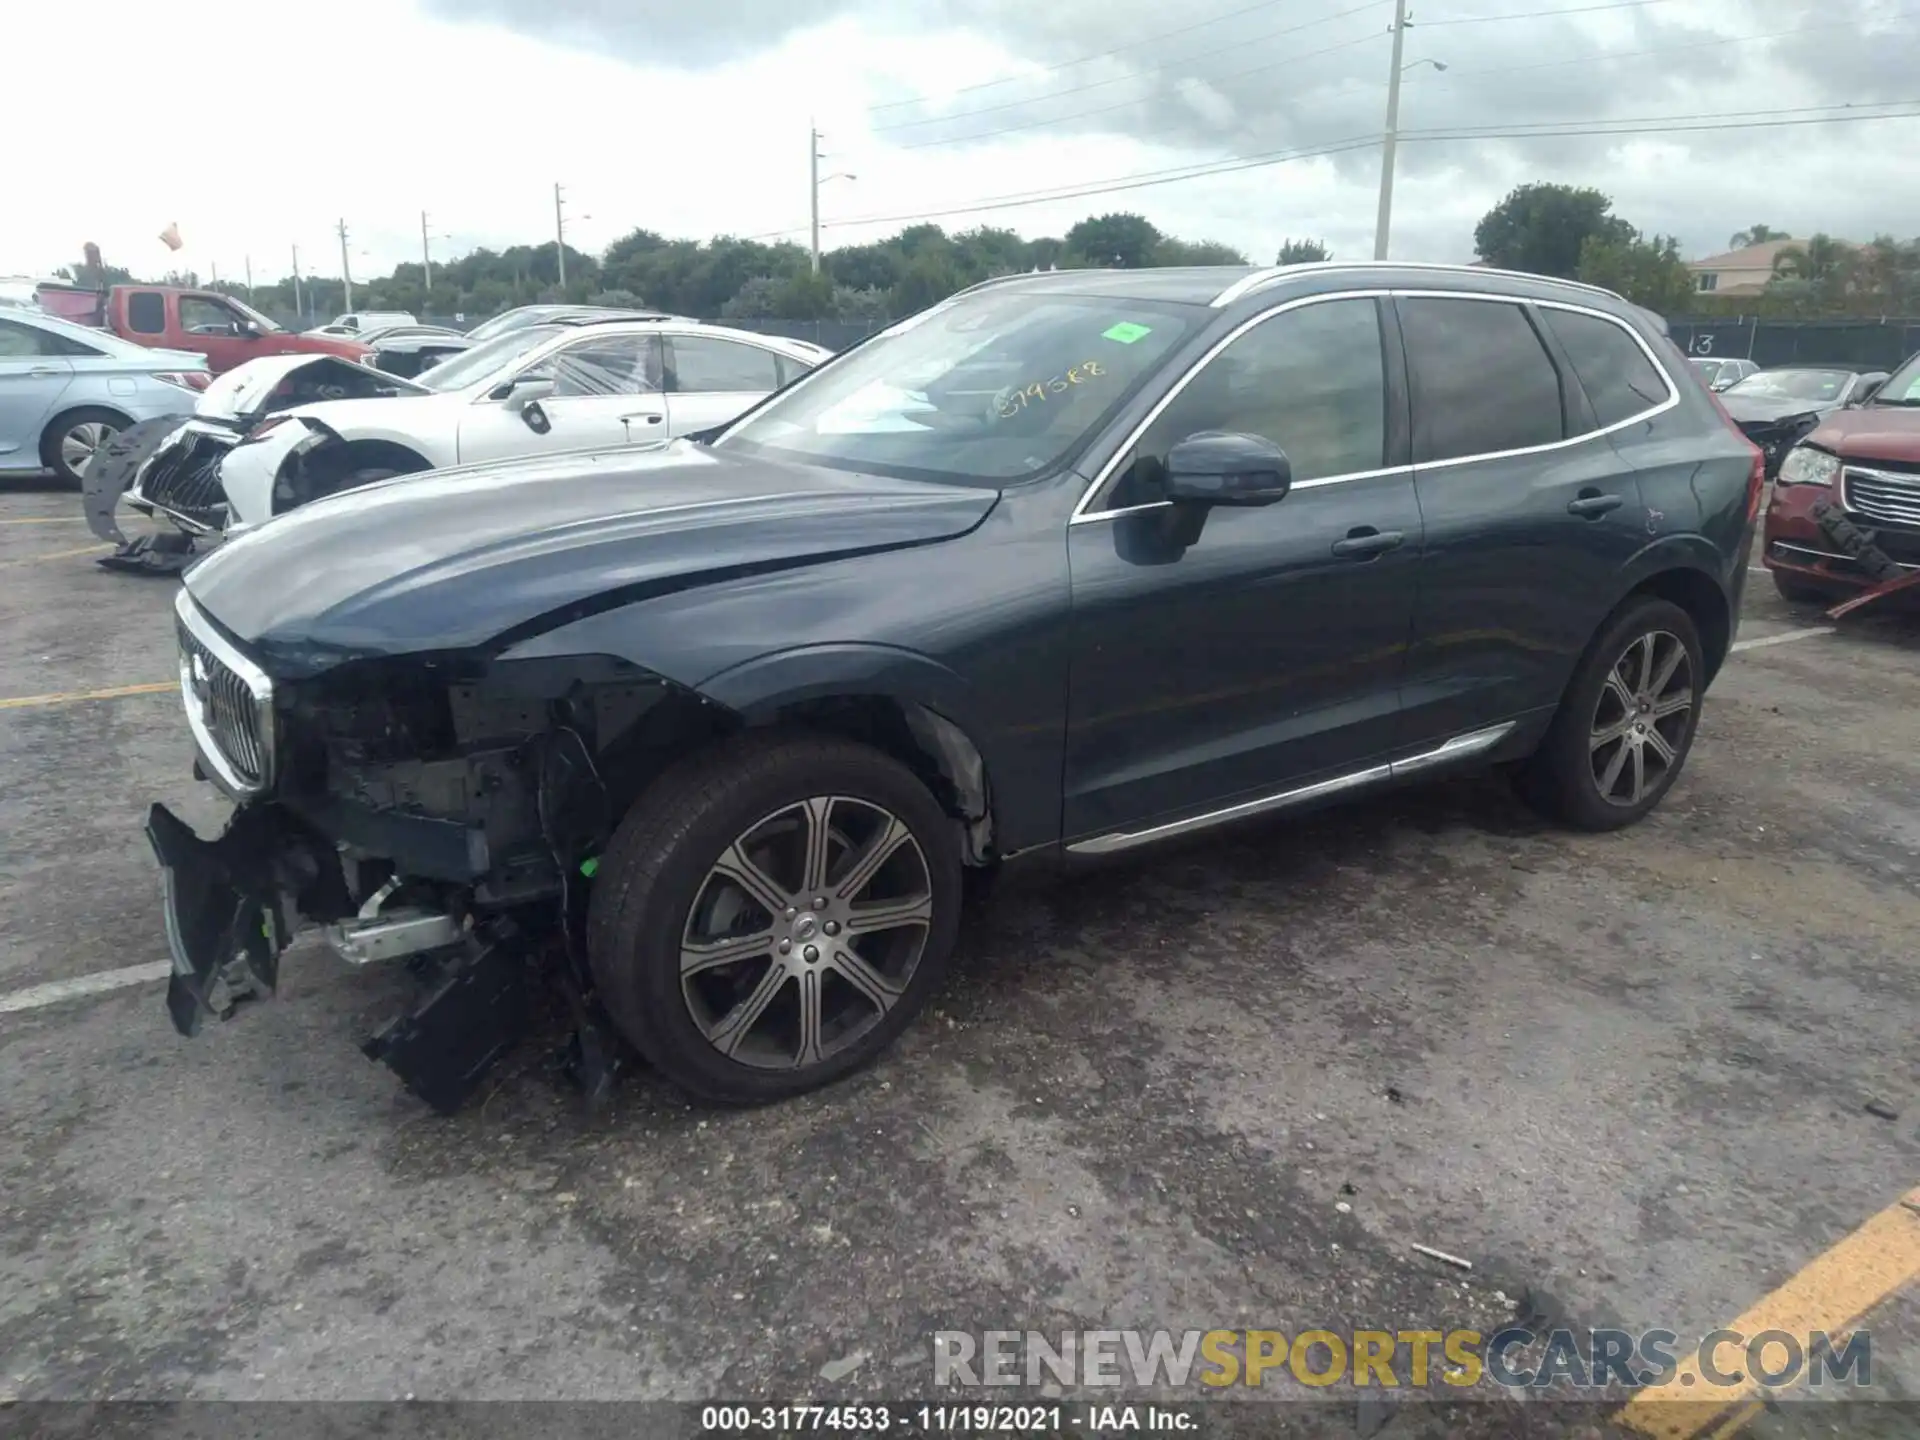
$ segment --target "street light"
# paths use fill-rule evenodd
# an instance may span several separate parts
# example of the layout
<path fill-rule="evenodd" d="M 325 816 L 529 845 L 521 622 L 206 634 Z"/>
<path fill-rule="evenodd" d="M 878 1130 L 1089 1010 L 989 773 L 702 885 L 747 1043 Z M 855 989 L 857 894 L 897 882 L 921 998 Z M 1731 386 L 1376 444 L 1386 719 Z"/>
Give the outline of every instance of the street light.
<path fill-rule="evenodd" d="M 1407 0 L 1396 0 L 1387 106 L 1383 143 L 1382 166 L 1375 234 L 1374 260 L 1386 260 L 1389 250 L 1393 186 L 1397 144 L 1398 115 L 1401 81 L 1406 72 L 1423 64 L 1431 64 L 1436 71 L 1446 71 L 1445 62 L 1422 57 L 1410 63 L 1403 62 L 1403 47 L 1405 32 L 1411 22 L 1407 13 Z"/>

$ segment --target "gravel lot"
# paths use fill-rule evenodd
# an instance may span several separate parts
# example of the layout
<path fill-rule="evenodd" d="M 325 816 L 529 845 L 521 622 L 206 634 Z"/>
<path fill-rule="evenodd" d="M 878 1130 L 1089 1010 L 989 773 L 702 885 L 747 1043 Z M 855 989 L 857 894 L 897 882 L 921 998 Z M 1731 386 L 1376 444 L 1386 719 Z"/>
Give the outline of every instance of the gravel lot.
<path fill-rule="evenodd" d="M 1700 1332 L 1728 1321 L 1920 1181 L 1920 621 L 1863 615 L 1838 632 L 1751 645 L 1825 624 L 1752 576 L 1738 653 L 1714 689 L 1686 777 L 1661 811 L 1634 832 L 1593 838 L 1544 827 L 1493 778 L 1452 781 L 1142 859 L 1057 888 L 1008 890 L 975 919 L 948 990 L 883 1064 L 826 1093 L 757 1113 L 695 1111 L 644 1073 L 626 1078 L 609 1113 L 585 1117 L 541 1044 L 522 1050 L 487 1097 L 452 1120 L 436 1119 L 355 1048 L 401 993 L 394 975 L 349 972 L 309 945 L 287 957 L 281 997 L 189 1042 L 172 1033 L 153 982 L 5 1013 L 8 995 L 164 959 L 154 867 L 139 828 L 146 803 L 161 798 L 210 832 L 224 808 L 194 780 L 171 678 L 170 583 L 100 572 L 74 495 L 19 482 L 0 491 L 0 1398 L 924 1398 L 935 1329 L 1498 1327 L 1519 1295 L 1575 1322 Z M 1873 1315 L 1875 1390 L 1920 1397 L 1920 1307 L 1909 1292 Z M 1757 1417 L 1755 1433 L 1810 1434 L 1822 1405 Z M 1471 1275 L 1420 1257 L 1414 1240 L 1472 1259 Z"/>

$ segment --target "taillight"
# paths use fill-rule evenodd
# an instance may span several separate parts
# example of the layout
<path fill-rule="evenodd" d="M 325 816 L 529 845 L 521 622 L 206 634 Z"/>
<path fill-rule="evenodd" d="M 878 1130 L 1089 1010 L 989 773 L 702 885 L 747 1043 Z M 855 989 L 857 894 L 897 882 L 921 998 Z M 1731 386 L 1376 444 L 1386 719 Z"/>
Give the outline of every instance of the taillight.
<path fill-rule="evenodd" d="M 200 392 L 206 390 L 210 384 L 211 376 L 207 371 L 192 371 L 190 372 L 152 372 L 152 378 L 193 392 Z"/>
<path fill-rule="evenodd" d="M 1748 483 L 1747 519 L 1750 525 L 1758 518 L 1766 483 L 1766 457 L 1764 451 L 1743 431 L 1722 402 L 1718 393 L 1701 381 L 1701 387 L 1724 423 L 1752 454 Z"/>

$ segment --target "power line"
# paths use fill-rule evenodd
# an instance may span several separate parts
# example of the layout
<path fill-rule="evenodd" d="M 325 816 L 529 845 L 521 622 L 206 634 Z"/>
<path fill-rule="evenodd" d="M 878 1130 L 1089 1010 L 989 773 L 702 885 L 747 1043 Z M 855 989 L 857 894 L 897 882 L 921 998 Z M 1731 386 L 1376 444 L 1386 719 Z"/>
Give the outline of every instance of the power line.
<path fill-rule="evenodd" d="M 1106 58 L 1260 10 L 1270 9 L 1279 0 L 1261 0 L 1254 4 L 1166 31 L 1104 51 L 1046 68 L 1032 75 L 1004 77 L 963 87 L 951 93 L 962 95 L 1055 73 Z M 927 97 L 919 96 L 868 106 L 868 113 L 923 103 Z"/>
<path fill-rule="evenodd" d="M 1636 8 L 1657 3 L 1670 3 L 1670 0 L 1608 0 L 1606 3 L 1566 8 L 1481 16 L 1466 16 L 1418 22 L 1417 28 L 1483 23 L 1589 13 L 1626 8 Z"/>
<path fill-rule="evenodd" d="M 873 127 L 871 133 L 879 134 L 934 125 L 996 113 L 1134 80 L 1153 78 L 1160 72 L 1156 69 L 1130 72 L 1043 95 L 968 110 L 952 114 Z M 1386 0 L 1365 0 L 1361 4 L 1330 14 L 1231 44 L 1177 58 L 1174 63 L 1187 63 L 1239 50 L 1354 15 L 1381 5 Z"/>
<path fill-rule="evenodd" d="M 1816 115 L 1768 110 L 1653 117 L 1625 117 L 1612 121 L 1532 122 L 1532 128 L 1459 128 L 1400 132 L 1404 142 L 1546 138 L 1678 133 L 1714 130 L 1743 130 L 1920 117 L 1920 107 L 1894 113 L 1863 113 L 1867 106 L 1809 107 L 1805 110 L 1839 109 L 1848 113 Z M 913 223 L 1153 187 L 1363 149 L 1381 143 L 1377 132 L 1320 145 L 1146 172 L 1071 187 L 987 197 L 965 204 L 898 215 L 852 217 L 828 223 L 824 228 Z M 1873 108 L 1920 106 L 1920 98 L 1873 103 Z M 807 227 L 790 227 L 749 237 L 767 239 L 798 233 Z M 1550 125 L 1564 126 L 1557 130 L 1537 128 Z M 1768 119 L 1746 118 L 1757 115 L 1775 117 Z"/>
<path fill-rule="evenodd" d="M 920 141 L 891 148 L 906 151 L 968 143 L 1047 126 L 1067 124 L 1088 118 L 1134 107 L 1144 102 L 1137 98 L 1112 105 L 1076 112 L 1069 115 L 1045 118 L 944 140 Z M 1320 49 L 1224 75 L 1199 78 L 1210 84 L 1239 79 L 1246 76 L 1282 68 L 1377 40 L 1377 35 L 1369 34 Z"/>

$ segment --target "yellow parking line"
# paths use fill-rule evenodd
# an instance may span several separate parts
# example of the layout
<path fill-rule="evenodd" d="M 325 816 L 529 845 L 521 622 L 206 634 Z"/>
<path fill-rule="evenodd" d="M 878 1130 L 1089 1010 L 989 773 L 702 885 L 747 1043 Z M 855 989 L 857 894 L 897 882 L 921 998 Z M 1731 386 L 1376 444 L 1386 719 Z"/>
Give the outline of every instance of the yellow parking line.
<path fill-rule="evenodd" d="M 1748 1338 L 1772 1329 L 1794 1334 L 1803 1346 L 1812 1332 L 1824 1331 L 1843 1347 L 1846 1331 L 1875 1306 L 1920 1277 L 1920 1188 L 1916 1188 L 1827 1250 L 1725 1327 Z M 1698 1355 L 1682 1363 L 1666 1383 L 1636 1395 L 1622 1410 L 1619 1418 L 1625 1427 L 1658 1440 L 1694 1440 L 1735 1404 L 1753 1399 L 1760 1387 L 1750 1376 L 1735 1386 L 1705 1387 Z M 1737 1416 L 1714 1435 L 1730 1435 L 1746 1420 Z M 1721 1369 L 1731 1368 L 1730 1352 L 1721 1352 Z"/>
<path fill-rule="evenodd" d="M 103 543 L 97 543 L 63 551 L 27 557 L 16 560 L 0 562 L 0 568 L 9 568 L 36 563 L 83 556 L 115 548 L 109 544 Z"/>
<path fill-rule="evenodd" d="M 85 523 L 85 516 L 62 516 L 60 517 L 25 517 L 0 519 L 0 525 L 65 524 Z"/>
<path fill-rule="evenodd" d="M 132 685 L 81 692 L 60 692 L 0 699 L 0 710 L 42 707 L 160 693 L 177 690 L 178 681 L 167 681 Z"/>

